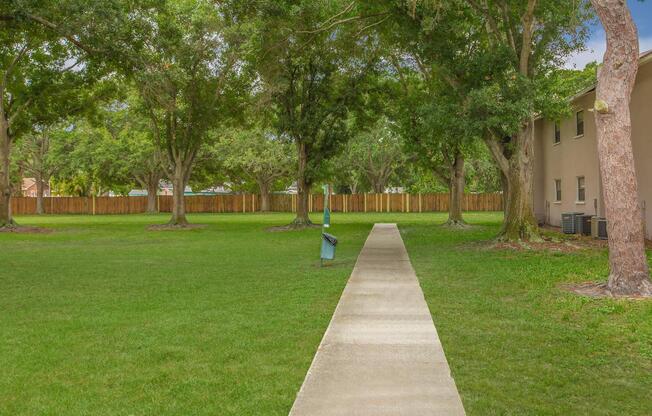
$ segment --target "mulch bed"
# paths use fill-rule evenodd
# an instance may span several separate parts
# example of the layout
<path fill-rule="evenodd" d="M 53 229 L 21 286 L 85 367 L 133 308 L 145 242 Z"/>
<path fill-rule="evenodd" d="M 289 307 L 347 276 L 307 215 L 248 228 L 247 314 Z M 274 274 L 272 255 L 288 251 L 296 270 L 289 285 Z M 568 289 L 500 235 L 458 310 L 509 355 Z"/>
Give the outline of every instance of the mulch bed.
<path fill-rule="evenodd" d="M 566 291 L 582 296 L 593 298 L 611 298 L 616 299 L 639 300 L 649 300 L 649 297 L 639 296 L 631 296 L 615 295 L 608 290 L 606 283 L 586 282 L 581 283 L 567 284 L 560 285 L 559 288 Z"/>
<path fill-rule="evenodd" d="M 54 232 L 54 230 L 46 228 L 29 226 L 8 226 L 4 227 L 0 227 L 0 233 L 6 233 L 27 234 L 50 234 Z"/>
<path fill-rule="evenodd" d="M 603 249 L 608 247 L 607 241 L 594 239 L 586 236 L 572 235 L 568 235 L 557 232 L 546 231 L 542 237 L 542 241 L 530 242 L 508 242 L 500 241 L 480 242 L 476 244 L 480 249 L 503 250 L 528 251 L 545 251 L 565 253 L 569 253 L 583 250 L 598 249 Z"/>

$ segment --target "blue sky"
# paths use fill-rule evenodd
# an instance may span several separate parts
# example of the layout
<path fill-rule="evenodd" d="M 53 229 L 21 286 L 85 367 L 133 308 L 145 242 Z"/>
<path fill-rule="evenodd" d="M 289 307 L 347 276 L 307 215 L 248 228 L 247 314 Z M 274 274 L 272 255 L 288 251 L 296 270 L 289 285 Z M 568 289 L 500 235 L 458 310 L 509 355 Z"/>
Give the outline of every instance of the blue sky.
<path fill-rule="evenodd" d="M 640 41 L 640 51 L 643 52 L 652 49 L 652 0 L 638 1 L 640 0 L 628 0 L 629 6 L 638 28 Z M 569 67 L 583 68 L 586 64 L 592 61 L 601 61 L 604 53 L 606 44 L 604 31 L 598 20 L 592 30 L 592 35 L 587 45 L 587 50 L 576 55 L 571 58 L 568 63 Z"/>

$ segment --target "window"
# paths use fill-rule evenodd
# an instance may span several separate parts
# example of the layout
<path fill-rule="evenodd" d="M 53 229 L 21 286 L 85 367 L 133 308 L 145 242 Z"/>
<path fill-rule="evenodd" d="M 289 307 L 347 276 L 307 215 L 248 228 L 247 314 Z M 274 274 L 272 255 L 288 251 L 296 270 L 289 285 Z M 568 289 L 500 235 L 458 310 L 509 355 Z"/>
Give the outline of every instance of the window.
<path fill-rule="evenodd" d="M 578 111 L 576 114 L 576 135 L 581 137 L 584 133 L 584 124 L 583 111 Z"/>
<path fill-rule="evenodd" d="M 585 183 L 585 177 L 582 176 L 577 178 L 577 201 L 580 202 L 584 202 L 586 198 Z"/>
<path fill-rule="evenodd" d="M 556 122 L 554 124 L 554 144 L 556 144 L 560 143 L 561 139 L 560 123 Z"/>
<path fill-rule="evenodd" d="M 561 179 L 556 179 L 555 182 L 555 200 L 556 202 L 560 202 L 562 199 Z"/>

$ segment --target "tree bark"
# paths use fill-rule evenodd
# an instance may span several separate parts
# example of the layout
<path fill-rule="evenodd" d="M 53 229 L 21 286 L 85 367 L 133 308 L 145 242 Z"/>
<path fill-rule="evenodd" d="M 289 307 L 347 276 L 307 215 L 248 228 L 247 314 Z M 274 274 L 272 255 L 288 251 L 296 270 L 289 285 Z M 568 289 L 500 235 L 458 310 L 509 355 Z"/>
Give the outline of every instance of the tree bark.
<path fill-rule="evenodd" d="M 43 201 L 44 197 L 44 182 L 42 176 L 38 175 L 37 174 L 35 179 L 36 183 L 37 191 L 36 212 L 37 213 L 35 214 L 40 215 L 44 214 L 44 205 Z"/>
<path fill-rule="evenodd" d="M 372 182 L 372 186 L 375 193 L 380 194 L 384 193 L 385 189 L 385 184 L 383 183 L 379 180 L 375 180 Z"/>
<path fill-rule="evenodd" d="M 8 123 L 3 114 L 0 114 L 0 228 L 5 227 L 12 226 L 15 224 L 12 217 L 11 208 L 11 195 L 12 191 L 10 175 L 10 161 L 11 143 L 8 126 Z"/>
<path fill-rule="evenodd" d="M 258 181 L 261 198 L 261 202 L 260 211 L 263 212 L 269 212 L 271 207 L 270 198 L 270 188 L 269 183 L 262 180 Z"/>
<path fill-rule="evenodd" d="M 509 169 L 507 173 L 507 184 L 508 190 L 505 220 L 500 235 L 500 239 L 508 241 L 540 241 L 540 236 L 537 221 L 534 212 L 533 202 L 534 186 L 534 118 L 529 118 L 516 136 L 514 142 L 514 148 L 509 161 Z"/>
<path fill-rule="evenodd" d="M 462 215 L 464 191 L 465 186 L 464 167 L 465 162 L 464 157 L 459 151 L 455 156 L 454 162 L 450 168 L 450 192 L 449 215 L 446 225 L 453 226 L 462 226 L 466 225 Z"/>
<path fill-rule="evenodd" d="M 652 296 L 652 284 L 645 252 L 644 235 L 641 206 L 639 202 L 635 166 L 631 138 L 631 121 L 629 104 L 636 79 L 639 62 L 638 34 L 626 2 L 622 0 L 592 0 L 593 5 L 605 29 L 607 37 L 607 48 L 604 58 L 604 62 L 598 73 L 598 84 L 596 92 L 595 112 L 597 135 L 597 144 L 607 220 L 610 272 L 607 288 L 613 295 L 629 295 Z"/>
<path fill-rule="evenodd" d="M 158 206 L 157 202 L 159 181 L 158 177 L 155 178 L 150 176 L 147 185 L 147 213 L 153 214 L 158 212 Z"/>
<path fill-rule="evenodd" d="M 351 194 L 355 195 L 356 194 L 358 193 L 358 186 L 357 181 L 352 181 L 349 186 L 350 188 Z"/>
<path fill-rule="evenodd" d="M 172 176 L 173 190 L 173 195 L 172 216 L 169 222 L 169 225 L 181 226 L 185 226 L 189 224 L 186 217 L 185 202 L 185 191 L 190 175 L 191 163 L 177 161 L 174 166 L 174 171 Z"/>
<path fill-rule="evenodd" d="M 307 151 L 305 143 L 302 141 L 297 141 L 298 161 L 298 170 L 297 185 L 298 189 L 297 206 L 297 213 L 292 225 L 301 227 L 302 226 L 310 226 L 312 223 L 309 217 L 308 206 L 308 201 L 311 184 L 307 177 L 308 159 Z"/>
<path fill-rule="evenodd" d="M 501 170 L 501 181 L 502 199 L 504 218 L 507 218 L 508 214 L 509 198 L 510 189 L 509 188 L 509 180 L 508 182 L 507 177 Z"/>

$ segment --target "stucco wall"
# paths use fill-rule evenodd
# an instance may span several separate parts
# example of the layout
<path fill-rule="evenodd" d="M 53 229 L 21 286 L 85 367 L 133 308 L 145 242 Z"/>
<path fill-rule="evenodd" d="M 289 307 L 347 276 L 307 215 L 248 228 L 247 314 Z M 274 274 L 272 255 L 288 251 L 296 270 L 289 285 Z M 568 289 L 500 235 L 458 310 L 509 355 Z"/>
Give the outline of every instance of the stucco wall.
<path fill-rule="evenodd" d="M 584 212 L 588 214 L 596 214 L 595 201 L 597 202 L 597 215 L 604 216 L 596 141 L 595 121 L 593 113 L 587 110 L 592 109 L 596 93 L 591 92 L 574 101 L 575 112 L 584 109 L 584 136 L 576 137 L 576 128 L 575 115 L 561 122 L 561 142 L 554 145 L 554 123 L 547 120 L 539 120 L 536 126 L 539 131 L 536 136 L 537 144 L 537 163 L 540 167 L 535 167 L 535 211 L 538 217 L 542 212 L 546 222 L 556 226 L 561 225 L 561 212 Z M 644 212 L 647 238 L 652 239 L 652 62 L 640 66 L 631 104 L 633 130 L 632 135 L 640 197 Z M 577 176 L 585 176 L 586 198 L 585 203 L 578 203 L 577 198 Z M 562 179 L 562 202 L 555 202 L 555 179 Z"/>
<path fill-rule="evenodd" d="M 639 190 L 639 195 L 643 209 L 646 227 L 646 235 L 648 239 L 652 239 L 652 63 L 647 63 L 639 68 L 636 85 L 633 93 L 630 107 L 632 114 L 632 136 Z"/>
<path fill-rule="evenodd" d="M 535 131 L 534 184 L 534 207 L 535 215 L 539 223 L 545 223 L 547 218 L 545 206 L 546 196 L 544 190 L 544 181 L 545 175 L 543 154 L 544 151 L 543 128 L 546 122 L 542 119 L 538 119 L 535 123 Z"/>
<path fill-rule="evenodd" d="M 595 96 L 593 92 L 578 99 L 574 104 L 574 111 L 572 117 L 562 120 L 560 125 L 561 135 L 561 140 L 559 144 L 554 144 L 554 123 L 550 121 L 541 121 L 541 161 L 543 165 L 543 172 L 539 180 L 543 187 L 544 202 L 538 202 L 544 205 L 536 210 L 545 212 L 546 223 L 560 226 L 562 212 L 583 212 L 589 214 L 597 214 L 593 201 L 597 201 L 600 206 L 600 190 L 597 151 L 595 136 L 595 125 L 592 113 L 588 111 L 592 106 Z M 584 110 L 584 135 L 576 136 L 576 126 L 575 111 Z M 580 175 L 585 177 L 585 190 L 586 197 L 584 202 L 577 201 L 577 179 Z M 562 201 L 556 201 L 555 192 L 555 179 L 561 179 L 562 185 Z"/>

